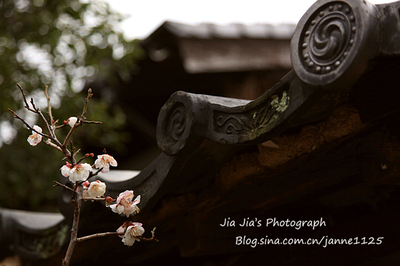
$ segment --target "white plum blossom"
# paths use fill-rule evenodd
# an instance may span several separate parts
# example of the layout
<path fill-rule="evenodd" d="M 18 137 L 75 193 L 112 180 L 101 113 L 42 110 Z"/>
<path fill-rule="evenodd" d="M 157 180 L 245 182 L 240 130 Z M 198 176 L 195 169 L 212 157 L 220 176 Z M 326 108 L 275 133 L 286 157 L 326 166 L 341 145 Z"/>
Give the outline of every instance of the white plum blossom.
<path fill-rule="evenodd" d="M 122 226 L 117 229 L 117 233 L 120 234 L 125 234 L 122 236 L 120 236 L 124 245 L 131 246 L 136 242 L 134 241 L 139 241 L 140 243 L 140 238 L 138 237 L 142 236 L 145 231 L 141 223 L 128 221 L 130 222 L 125 222 Z"/>
<path fill-rule="evenodd" d="M 66 162 L 66 165 L 62 166 L 60 170 L 61 170 L 61 174 L 65 177 L 69 177 L 70 173 L 71 168 L 72 170 L 72 165 L 68 162 Z"/>
<path fill-rule="evenodd" d="M 88 188 L 88 194 L 90 197 L 94 197 L 94 198 L 103 196 L 105 194 L 106 190 L 106 185 L 105 183 L 98 180 L 97 181 L 91 182 L 89 187 Z"/>
<path fill-rule="evenodd" d="M 84 181 L 89 177 L 91 170 L 92 172 L 92 168 L 89 164 L 85 163 L 81 164 L 76 164 L 73 168 L 71 163 L 67 162 L 66 161 L 66 165 L 62 166 L 60 170 L 61 170 L 61 174 L 66 177 L 69 177 L 69 180 L 74 183 L 77 181 Z M 87 186 L 85 189 L 89 188 Z"/>
<path fill-rule="evenodd" d="M 134 196 L 133 191 L 131 190 L 127 190 L 121 193 L 120 193 L 115 204 L 110 205 L 111 210 L 115 213 L 121 214 L 125 214 L 127 218 L 128 217 L 135 214 L 139 212 L 140 210 L 137 205 L 140 201 L 140 195 L 136 197 L 136 198 L 133 202 L 132 200 Z"/>
<path fill-rule="evenodd" d="M 70 171 L 69 176 L 69 180 L 74 183 L 78 181 L 85 181 L 89 176 L 92 170 L 92 168 L 89 164 L 85 163 L 81 163 L 83 164 L 76 164 Z"/>
<path fill-rule="evenodd" d="M 33 131 L 32 129 L 32 135 L 30 135 L 27 139 L 30 145 L 35 146 L 42 141 L 42 135 L 38 134 L 37 132 L 42 133 L 42 128 L 36 125 L 32 128 L 38 132 Z"/>
<path fill-rule="evenodd" d="M 111 156 L 107 154 L 102 154 L 104 155 L 98 155 L 98 158 L 96 159 L 94 164 L 96 168 L 101 169 L 102 167 L 102 173 L 106 173 L 109 172 L 110 165 L 114 167 L 115 167 L 118 165 L 116 160 Z"/>
<path fill-rule="evenodd" d="M 78 119 L 76 118 L 78 117 L 70 117 L 67 121 L 68 125 L 72 128 L 74 126 Z"/>

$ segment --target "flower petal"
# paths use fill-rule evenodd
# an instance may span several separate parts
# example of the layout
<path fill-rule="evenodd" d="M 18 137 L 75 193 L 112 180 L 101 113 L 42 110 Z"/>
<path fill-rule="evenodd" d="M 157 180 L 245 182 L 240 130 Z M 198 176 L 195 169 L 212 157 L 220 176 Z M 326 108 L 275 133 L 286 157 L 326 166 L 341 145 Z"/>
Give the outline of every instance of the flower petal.
<path fill-rule="evenodd" d="M 88 193 L 90 197 L 100 197 L 104 195 L 106 191 L 106 184 L 103 182 L 97 180 L 97 181 L 90 183 L 90 185 L 88 189 Z"/>
<path fill-rule="evenodd" d="M 60 170 L 61 170 L 61 174 L 65 177 L 68 177 L 70 174 L 70 170 L 71 170 L 67 165 L 63 165 L 65 166 L 62 166 Z"/>
<path fill-rule="evenodd" d="M 75 125 L 77 121 L 77 117 L 70 117 L 67 121 L 68 124 L 71 128 L 75 126 L 73 125 Z"/>
<path fill-rule="evenodd" d="M 33 131 L 32 129 L 32 135 L 30 135 L 27 139 L 28 143 L 33 146 L 35 146 L 42 141 L 42 135 L 38 134 L 37 132 L 42 133 L 42 129 L 38 126 L 36 125 L 32 128 L 38 132 Z"/>

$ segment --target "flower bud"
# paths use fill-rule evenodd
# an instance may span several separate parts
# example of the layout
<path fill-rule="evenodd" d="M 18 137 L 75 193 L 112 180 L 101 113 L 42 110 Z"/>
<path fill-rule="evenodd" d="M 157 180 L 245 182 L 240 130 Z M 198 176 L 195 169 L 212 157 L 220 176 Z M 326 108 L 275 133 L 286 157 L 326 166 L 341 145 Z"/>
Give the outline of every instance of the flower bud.
<path fill-rule="evenodd" d="M 71 128 L 74 127 L 74 126 L 76 123 L 78 119 L 76 118 L 78 117 L 70 117 L 67 121 L 68 124 Z"/>
<path fill-rule="evenodd" d="M 82 183 L 83 187 L 86 189 L 88 189 L 90 185 L 90 182 L 88 181 L 86 181 Z"/>
<path fill-rule="evenodd" d="M 112 197 L 108 196 L 107 196 L 105 200 L 106 206 L 109 207 L 114 200 Z"/>

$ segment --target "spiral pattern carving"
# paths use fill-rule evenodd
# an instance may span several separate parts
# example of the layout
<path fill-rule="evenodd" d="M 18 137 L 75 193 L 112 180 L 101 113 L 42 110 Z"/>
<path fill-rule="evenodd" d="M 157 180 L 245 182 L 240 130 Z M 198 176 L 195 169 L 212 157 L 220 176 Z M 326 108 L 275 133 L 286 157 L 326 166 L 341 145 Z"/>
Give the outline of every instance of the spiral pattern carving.
<path fill-rule="evenodd" d="M 167 118 L 168 120 L 166 124 L 166 134 L 170 139 L 170 141 L 174 142 L 178 142 L 182 137 L 186 127 L 186 112 L 185 108 L 183 104 L 179 104 L 174 107 L 174 108 L 171 113 L 171 115 Z"/>
<path fill-rule="evenodd" d="M 355 41 L 357 28 L 355 15 L 351 7 L 347 4 L 343 2 L 333 2 L 322 6 L 309 18 L 301 34 L 298 47 L 299 51 L 300 60 L 304 67 L 309 72 L 316 74 L 326 74 L 340 67 L 346 59 L 346 57 L 350 52 Z"/>

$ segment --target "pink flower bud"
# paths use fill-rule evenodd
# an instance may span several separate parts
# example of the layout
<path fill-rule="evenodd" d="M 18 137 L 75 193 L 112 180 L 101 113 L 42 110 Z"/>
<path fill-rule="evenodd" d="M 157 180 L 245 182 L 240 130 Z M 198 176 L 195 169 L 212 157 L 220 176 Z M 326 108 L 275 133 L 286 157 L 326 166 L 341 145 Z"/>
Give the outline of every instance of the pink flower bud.
<path fill-rule="evenodd" d="M 84 181 L 86 182 L 82 182 L 84 183 L 82 184 L 85 189 L 88 189 L 90 185 L 90 182 L 88 181 Z"/>
<path fill-rule="evenodd" d="M 105 200 L 106 206 L 109 207 L 114 200 L 112 197 L 108 196 L 107 196 Z"/>

